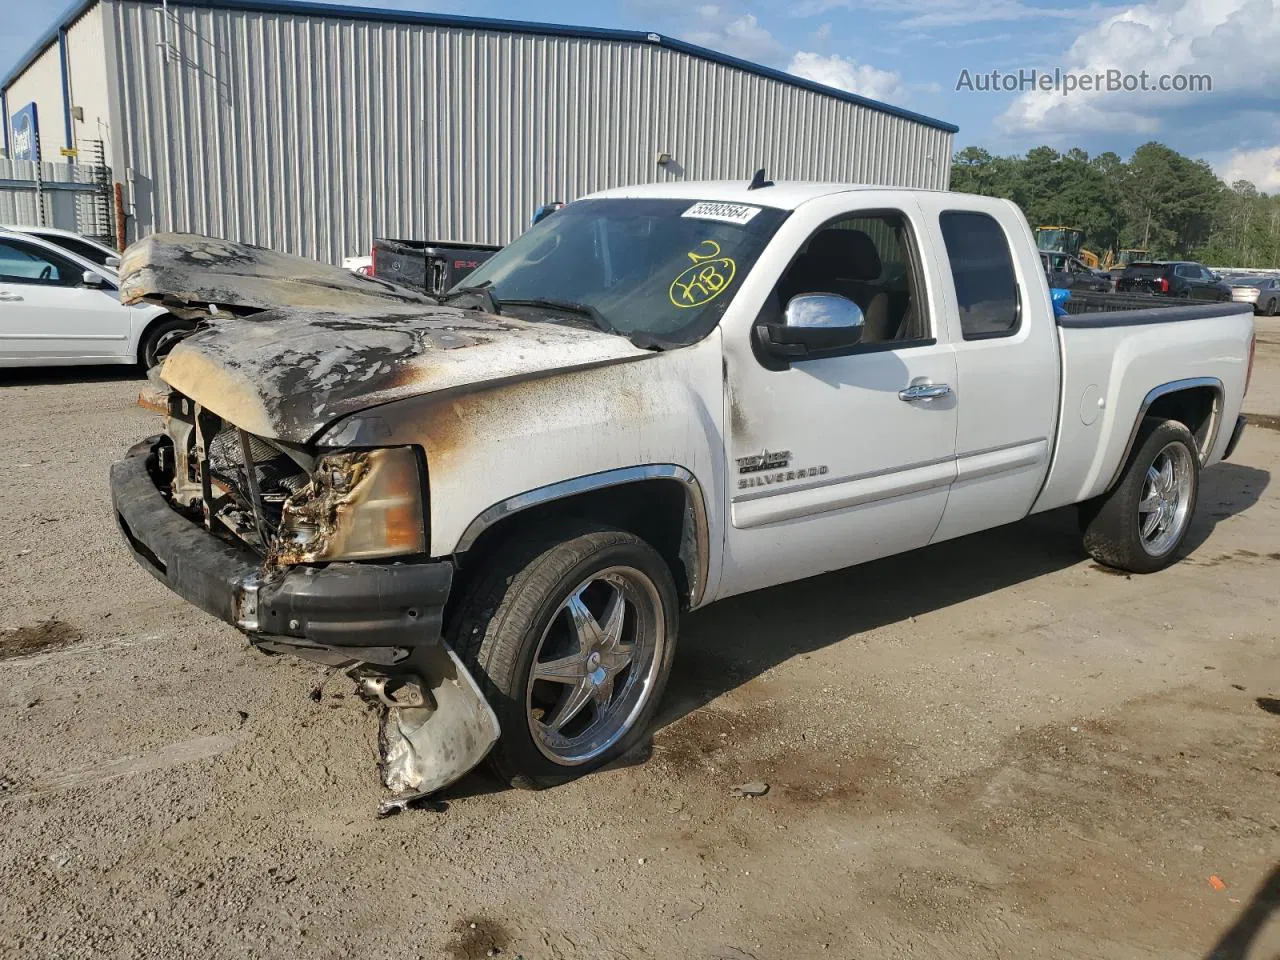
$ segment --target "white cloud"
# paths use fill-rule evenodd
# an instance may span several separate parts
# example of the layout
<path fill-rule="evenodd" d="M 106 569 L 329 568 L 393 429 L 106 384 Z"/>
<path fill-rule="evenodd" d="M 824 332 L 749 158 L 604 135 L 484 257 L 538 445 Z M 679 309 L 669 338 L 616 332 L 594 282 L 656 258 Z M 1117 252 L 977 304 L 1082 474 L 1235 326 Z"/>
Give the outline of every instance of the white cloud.
<path fill-rule="evenodd" d="M 753 13 L 734 17 L 716 4 L 696 7 L 694 11 L 697 20 L 695 28 L 682 34 L 682 39 L 692 43 L 758 63 L 775 64 L 785 56 L 785 49 L 767 30 L 761 27 Z"/>
<path fill-rule="evenodd" d="M 1275 0 L 1151 0 L 1114 13 L 1079 35 L 1067 53 L 1062 68 L 1077 74 L 1105 74 L 1108 69 L 1135 76 L 1145 71 L 1153 84 L 1163 75 L 1209 74 L 1213 92 L 1076 92 L 1067 97 L 1057 92 L 1026 92 L 1019 94 L 999 121 L 1010 132 L 1050 135 L 1087 134 L 1109 131 L 1154 134 L 1162 131 L 1164 116 L 1171 113 L 1176 131 L 1222 124 L 1225 119 L 1249 127 L 1252 134 L 1266 132 L 1244 118 L 1253 114 L 1263 117 L 1263 125 L 1274 124 L 1275 89 L 1280 85 L 1280 3 Z"/>
<path fill-rule="evenodd" d="M 1246 180 L 1252 182 L 1260 191 L 1270 194 L 1280 193 L 1280 145 L 1250 150 L 1238 150 L 1229 155 L 1226 160 L 1216 166 L 1218 174 L 1226 183 L 1231 184 L 1238 180 Z"/>
<path fill-rule="evenodd" d="M 922 29 L 960 26 L 979 23 L 1027 20 L 1096 20 L 1106 8 L 1096 3 L 1086 6 L 1067 4 L 1053 6 L 1033 6 L 1021 0 L 988 0 L 979 4 L 969 0 L 802 0 L 792 8 L 793 15 L 801 17 L 819 16 L 837 9 L 878 11 L 898 17 L 893 26 L 909 29 Z"/>
<path fill-rule="evenodd" d="M 851 59 L 835 55 L 823 55 L 815 52 L 799 51 L 794 55 L 786 69 L 791 74 L 829 86 L 855 93 L 872 99 L 886 101 L 903 101 L 906 97 L 906 90 L 899 72 L 881 70 L 867 64 L 860 64 Z"/>

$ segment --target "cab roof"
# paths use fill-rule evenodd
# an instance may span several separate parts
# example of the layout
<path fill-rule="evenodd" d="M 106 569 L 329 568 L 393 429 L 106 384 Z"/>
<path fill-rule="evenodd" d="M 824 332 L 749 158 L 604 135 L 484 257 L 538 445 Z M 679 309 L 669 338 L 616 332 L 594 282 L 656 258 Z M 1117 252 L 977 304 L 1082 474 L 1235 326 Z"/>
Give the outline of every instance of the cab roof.
<path fill-rule="evenodd" d="M 750 177 L 738 180 L 702 181 L 684 181 L 626 186 L 594 193 L 582 199 L 621 198 L 686 199 L 738 203 L 785 210 L 792 210 L 809 201 L 822 197 L 850 192 L 884 190 L 918 192 L 940 192 L 882 185 L 823 182 L 786 181 L 750 190 Z"/>

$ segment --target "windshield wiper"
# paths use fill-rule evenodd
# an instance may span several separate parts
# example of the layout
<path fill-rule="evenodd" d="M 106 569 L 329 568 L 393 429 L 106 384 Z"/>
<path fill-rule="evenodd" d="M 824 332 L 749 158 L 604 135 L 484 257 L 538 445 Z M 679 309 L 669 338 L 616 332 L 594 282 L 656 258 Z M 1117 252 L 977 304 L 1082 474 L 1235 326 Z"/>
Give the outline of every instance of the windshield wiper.
<path fill-rule="evenodd" d="M 438 297 L 438 301 L 442 306 L 461 296 L 470 294 L 483 296 L 488 304 L 488 313 L 499 314 L 499 302 L 494 298 L 490 289 L 492 281 L 485 281 L 479 284 L 457 287 Z"/>
<path fill-rule="evenodd" d="M 527 307 L 549 310 L 560 310 L 588 318 L 601 331 L 607 333 L 615 333 L 619 332 L 595 307 L 589 304 L 546 298 L 530 298 L 528 299 L 508 299 L 501 302 L 506 306 Z"/>

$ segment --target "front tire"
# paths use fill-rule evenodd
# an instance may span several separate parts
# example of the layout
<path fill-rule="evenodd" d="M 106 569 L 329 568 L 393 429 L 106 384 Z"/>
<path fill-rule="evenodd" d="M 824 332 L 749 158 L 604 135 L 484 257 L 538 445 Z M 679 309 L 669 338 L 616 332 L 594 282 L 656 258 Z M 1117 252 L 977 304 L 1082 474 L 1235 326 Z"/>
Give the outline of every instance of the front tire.
<path fill-rule="evenodd" d="M 1135 573 L 1150 573 L 1164 568 L 1173 563 L 1189 529 L 1198 497 L 1199 459 L 1193 436 L 1185 425 L 1177 421 L 1148 418 L 1141 425 L 1132 454 L 1119 483 L 1111 492 L 1079 506 L 1084 549 L 1100 564 Z"/>
<path fill-rule="evenodd" d="M 149 370 L 164 360 L 174 345 L 195 330 L 196 326 L 193 322 L 174 318 L 165 318 L 156 322 L 145 331 L 139 346 L 138 360 L 144 371 Z"/>
<path fill-rule="evenodd" d="M 487 563 L 489 567 L 464 600 L 451 633 L 455 648 L 484 690 L 501 724 L 502 736 L 488 756 L 488 765 L 500 778 L 519 788 L 540 788 L 562 784 L 603 765 L 632 749 L 644 735 L 661 698 L 675 651 L 679 609 L 675 583 L 665 561 L 648 543 L 627 532 L 586 524 L 562 525 L 554 533 L 545 529 L 521 537 Z"/>

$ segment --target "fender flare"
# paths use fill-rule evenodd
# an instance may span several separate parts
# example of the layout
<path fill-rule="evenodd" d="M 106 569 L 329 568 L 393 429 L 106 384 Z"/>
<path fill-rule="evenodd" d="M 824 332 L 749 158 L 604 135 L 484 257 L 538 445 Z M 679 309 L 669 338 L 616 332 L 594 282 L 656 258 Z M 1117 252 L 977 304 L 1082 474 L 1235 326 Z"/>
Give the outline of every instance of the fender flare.
<path fill-rule="evenodd" d="M 1142 421 L 1156 401 L 1164 396 L 1191 389 L 1209 388 L 1213 391 L 1214 397 L 1204 444 L 1199 452 L 1200 466 L 1206 465 L 1216 444 L 1223 417 L 1225 389 L 1221 380 L 1215 377 L 1198 377 L 1173 381 L 1157 386 L 1147 393 L 1138 410 L 1120 460 L 1105 490 L 1112 490 L 1118 482 L 1131 456 Z"/>
<path fill-rule="evenodd" d="M 506 498 L 485 509 L 468 524 L 454 548 L 454 553 L 466 553 L 484 532 L 507 518 L 533 507 L 585 493 L 649 480 L 669 480 L 677 482 L 684 488 L 686 507 L 680 554 L 690 579 L 690 610 L 700 605 L 706 592 L 710 560 L 710 537 L 705 499 L 701 485 L 691 471 L 676 464 L 654 464 L 614 469 L 557 482 Z"/>

